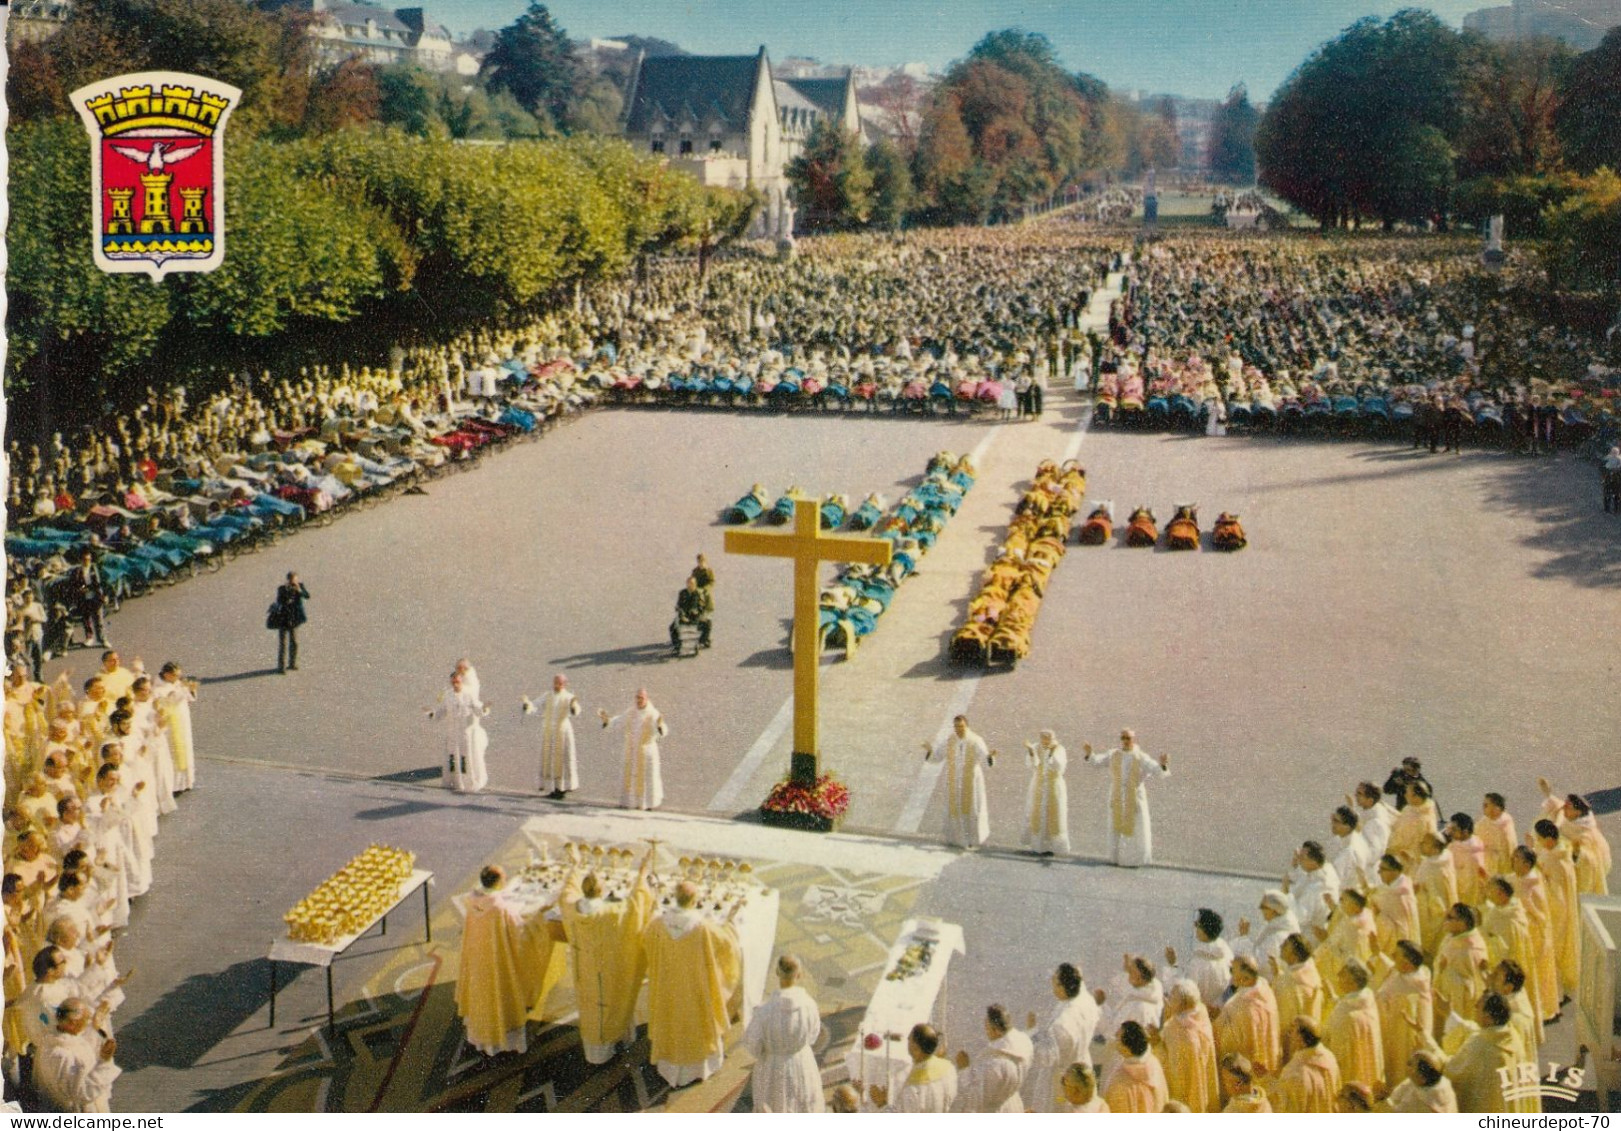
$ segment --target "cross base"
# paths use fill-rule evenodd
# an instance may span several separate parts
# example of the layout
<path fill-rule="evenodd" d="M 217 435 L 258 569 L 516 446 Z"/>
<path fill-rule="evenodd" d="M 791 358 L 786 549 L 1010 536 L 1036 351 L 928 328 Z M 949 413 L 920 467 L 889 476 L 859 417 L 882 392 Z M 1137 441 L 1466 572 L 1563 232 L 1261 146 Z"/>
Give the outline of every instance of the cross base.
<path fill-rule="evenodd" d="M 819 776 L 819 759 L 816 753 L 804 753 L 796 751 L 791 754 L 790 780 L 800 784 L 813 785 Z"/>

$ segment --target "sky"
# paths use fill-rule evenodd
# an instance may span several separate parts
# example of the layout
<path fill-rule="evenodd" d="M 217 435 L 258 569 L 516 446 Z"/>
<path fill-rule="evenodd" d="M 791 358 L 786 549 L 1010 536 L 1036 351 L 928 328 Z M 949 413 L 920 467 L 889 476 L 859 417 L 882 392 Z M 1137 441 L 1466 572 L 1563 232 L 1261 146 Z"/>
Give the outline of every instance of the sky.
<path fill-rule="evenodd" d="M 637 34 L 667 39 L 696 54 L 750 54 L 764 44 L 773 59 L 805 55 L 832 64 L 879 65 L 920 62 L 937 71 L 963 55 L 987 32 L 1011 26 L 1042 33 L 1052 41 L 1065 68 L 1092 74 L 1119 90 L 1218 98 L 1242 80 L 1256 101 L 1264 100 L 1311 51 L 1363 15 L 1387 16 L 1414 3 L 1397 0 L 912 0 L 553 0 L 547 6 L 573 39 Z M 457 33 L 508 25 L 525 9 L 528 0 L 421 0 L 432 16 Z M 1493 0 L 1431 0 L 1421 4 L 1455 27 L 1469 11 L 1490 5 Z"/>

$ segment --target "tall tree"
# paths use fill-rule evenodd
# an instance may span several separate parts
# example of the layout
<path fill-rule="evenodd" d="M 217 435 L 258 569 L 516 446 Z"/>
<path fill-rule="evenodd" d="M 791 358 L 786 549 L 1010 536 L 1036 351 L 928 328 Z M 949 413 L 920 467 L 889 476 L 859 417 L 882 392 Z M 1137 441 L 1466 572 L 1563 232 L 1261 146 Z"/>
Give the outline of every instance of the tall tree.
<path fill-rule="evenodd" d="M 1556 123 L 1562 99 L 1562 85 L 1573 58 L 1571 50 L 1555 40 L 1538 39 L 1506 43 L 1470 42 L 1465 70 L 1462 130 L 1459 141 L 1459 175 L 1463 177 L 1538 174 L 1554 169 L 1560 162 L 1560 146 Z"/>
<path fill-rule="evenodd" d="M 1398 221 L 1442 218 L 1451 183 L 1450 157 L 1442 168 L 1442 145 L 1449 147 L 1459 130 L 1464 57 L 1462 37 L 1428 12 L 1406 8 L 1382 23 L 1372 16 L 1356 22 L 1306 60 L 1279 89 L 1257 129 L 1255 146 L 1263 184 L 1318 219 L 1324 226 L 1376 219 L 1389 226 Z"/>
<path fill-rule="evenodd" d="M 1621 27 L 1611 28 L 1598 47 L 1579 56 L 1574 62 L 1563 90 L 1562 104 L 1556 116 L 1557 126 L 1569 164 L 1580 172 L 1590 172 L 1604 166 L 1621 171 L 1621 67 Z"/>
<path fill-rule="evenodd" d="M 574 94 L 581 77 L 581 67 L 566 33 L 543 3 L 532 0 L 526 12 L 496 35 L 494 46 L 484 59 L 480 71 L 491 91 L 508 90 L 528 112 L 560 124 L 567 119 Z"/>
<path fill-rule="evenodd" d="M 867 148 L 865 160 L 872 179 L 872 203 L 870 222 L 874 227 L 898 229 L 912 205 L 914 194 L 910 171 L 906 160 L 898 146 L 888 139 L 881 139 Z"/>
<path fill-rule="evenodd" d="M 1254 183 L 1256 167 L 1255 134 L 1261 115 L 1250 102 L 1246 85 L 1241 82 L 1232 88 L 1227 97 L 1216 109 L 1208 139 L 1206 161 L 1212 179 L 1221 182 L 1246 185 Z"/>
<path fill-rule="evenodd" d="M 1068 74 L 1060 66 L 1051 43 L 1041 35 L 1013 29 L 989 33 L 948 72 L 923 120 L 914 168 L 918 185 L 947 218 L 966 219 L 981 212 L 1009 216 L 1096 168 L 1107 147 L 1099 144 L 1108 90 L 1090 76 Z M 968 143 L 965 154 L 959 140 L 964 133 Z"/>
<path fill-rule="evenodd" d="M 911 76 L 903 73 L 896 73 L 885 79 L 882 83 L 861 89 L 859 93 L 861 100 L 883 111 L 882 128 L 891 133 L 902 154 L 909 158 L 916 152 L 922 119 L 927 103 L 924 87 Z"/>
<path fill-rule="evenodd" d="M 871 210 L 872 176 L 867 167 L 858 136 L 824 117 L 815 123 L 800 155 L 789 162 L 784 172 L 793 189 L 797 205 L 802 210 L 801 225 L 809 230 L 855 227 L 866 222 Z"/>
<path fill-rule="evenodd" d="M 242 89 L 242 105 L 232 114 L 232 130 L 238 135 L 293 126 L 302 121 L 311 54 L 307 35 L 302 34 L 308 15 L 286 10 L 270 15 L 238 0 L 76 0 L 63 27 L 43 48 L 60 89 L 66 92 L 110 74 L 148 70 L 174 70 L 209 75 Z M 34 94 L 38 98 L 40 75 L 27 75 Z M 54 109 L 68 112 L 64 99 Z"/>
<path fill-rule="evenodd" d="M 374 76 L 379 96 L 378 119 L 385 124 L 397 126 L 411 135 L 427 136 L 446 127 L 435 110 L 440 87 L 435 77 L 417 66 L 388 66 L 378 68 Z"/>

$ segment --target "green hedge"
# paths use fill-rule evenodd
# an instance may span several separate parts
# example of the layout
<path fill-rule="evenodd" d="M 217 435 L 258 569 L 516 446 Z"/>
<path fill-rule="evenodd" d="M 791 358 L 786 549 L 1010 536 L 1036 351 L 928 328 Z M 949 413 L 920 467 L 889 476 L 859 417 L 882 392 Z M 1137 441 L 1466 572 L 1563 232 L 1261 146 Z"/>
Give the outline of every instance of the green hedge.
<path fill-rule="evenodd" d="M 107 390 L 137 375 L 142 386 L 174 375 L 169 359 L 206 356 L 212 344 L 238 355 L 244 342 L 273 346 L 279 336 L 364 326 L 429 324 L 444 337 L 476 324 L 520 318 L 545 308 L 579 281 L 624 273 L 643 253 L 735 232 L 748 211 L 745 195 L 704 188 L 690 177 L 670 172 L 617 140 L 587 137 L 482 145 L 410 136 L 396 130 L 355 130 L 284 143 L 256 137 L 227 147 L 227 260 L 213 274 L 171 276 L 156 286 L 145 276 L 107 276 L 93 266 L 88 216 L 89 143 L 79 123 L 60 119 L 17 126 L 11 133 L 11 299 L 6 387 L 11 393 L 63 374 Z M 158 374 L 151 365 L 160 349 L 166 360 Z"/>

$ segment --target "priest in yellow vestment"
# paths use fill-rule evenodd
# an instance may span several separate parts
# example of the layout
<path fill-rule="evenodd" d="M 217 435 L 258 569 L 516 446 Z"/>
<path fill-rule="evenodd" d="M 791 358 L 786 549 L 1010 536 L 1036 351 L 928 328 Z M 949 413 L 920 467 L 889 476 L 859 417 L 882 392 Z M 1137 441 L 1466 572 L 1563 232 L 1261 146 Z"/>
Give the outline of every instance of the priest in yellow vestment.
<path fill-rule="evenodd" d="M 579 878 L 577 872 L 570 872 L 559 905 L 565 934 L 573 957 L 579 1032 L 586 1060 L 593 1065 L 609 1062 L 621 1046 L 633 1043 L 635 1034 L 635 1008 L 646 967 L 642 938 L 655 904 L 646 879 L 656 847 L 649 850 L 629 892 L 620 899 L 611 899 L 595 873 Z"/>
<path fill-rule="evenodd" d="M 741 982 L 741 950 L 737 932 L 730 923 L 717 923 L 705 918 L 696 907 L 697 888 L 685 881 L 676 889 L 676 907 L 650 923 L 644 935 L 648 966 L 650 1059 L 662 1077 L 674 1088 L 702 1080 L 718 1071 L 724 1059 L 724 1037 L 730 1025 L 732 1000 Z"/>
<path fill-rule="evenodd" d="M 543 919 L 544 909 L 526 920 L 518 907 L 503 893 L 505 873 L 499 866 L 488 866 L 480 874 L 480 889 L 468 895 L 455 999 L 458 1013 L 465 1025 L 467 1042 L 486 1055 L 527 1050 L 526 1024 L 532 1011 L 538 1011 L 561 971 L 561 957 Z"/>
<path fill-rule="evenodd" d="M 1322 1026 L 1323 1041 L 1333 1053 L 1341 1074 L 1342 1083 L 1361 1083 L 1375 1094 L 1382 1094 L 1387 1077 L 1382 1041 L 1381 1019 L 1373 990 L 1369 988 L 1370 972 L 1361 962 L 1353 960 L 1341 966 L 1336 976 L 1340 996 Z"/>

